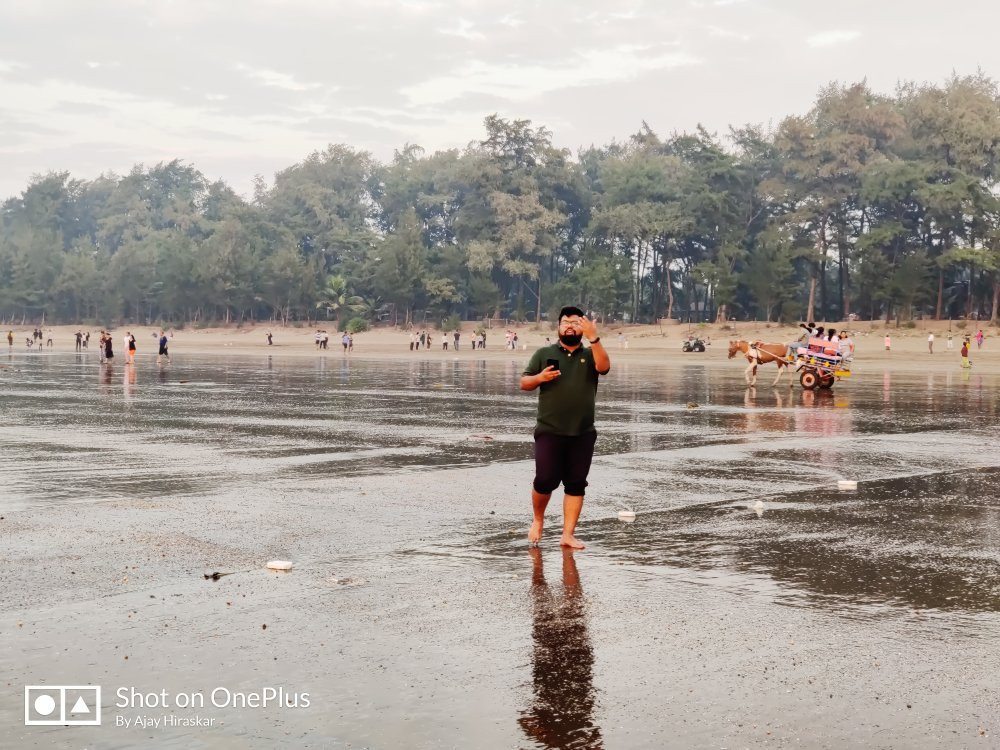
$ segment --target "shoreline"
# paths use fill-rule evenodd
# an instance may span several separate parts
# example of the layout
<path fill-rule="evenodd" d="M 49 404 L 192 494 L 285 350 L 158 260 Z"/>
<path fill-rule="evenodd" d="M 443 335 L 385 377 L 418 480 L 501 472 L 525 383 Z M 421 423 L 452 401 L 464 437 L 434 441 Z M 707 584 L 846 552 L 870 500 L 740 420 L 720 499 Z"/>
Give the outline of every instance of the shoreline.
<path fill-rule="evenodd" d="M 434 361 L 470 359 L 503 361 L 528 359 L 535 349 L 556 338 L 553 330 L 528 325 L 510 328 L 518 334 L 518 350 L 504 348 L 504 327 L 487 331 L 486 349 L 469 349 L 472 330 L 481 323 L 464 322 L 459 349 L 455 351 L 450 340 L 447 351 L 440 345 L 440 331 L 431 331 L 437 341 L 428 348 L 409 349 L 409 332 L 390 328 L 377 328 L 354 335 L 354 351 L 346 355 L 331 321 L 328 349 L 317 349 L 314 338 L 316 327 L 275 327 L 263 325 L 222 328 L 168 329 L 170 357 L 188 354 L 215 356 L 272 356 L 286 358 L 356 358 L 387 361 Z M 743 339 L 787 343 L 798 338 L 802 330 L 796 327 L 739 323 L 728 326 L 689 327 L 681 325 L 599 327 L 599 332 L 614 364 L 635 363 L 641 365 L 727 367 L 742 373 L 747 361 L 738 355 L 732 362 L 727 358 L 728 340 Z M 897 372 L 961 372 L 959 351 L 964 333 L 974 336 L 976 329 L 951 330 L 953 350 L 947 350 L 948 321 L 931 321 L 930 327 L 890 329 L 892 348 L 888 353 L 883 346 L 884 327 L 869 331 L 867 322 L 850 330 L 856 346 L 854 374 Z M 56 354 L 75 354 L 75 331 L 91 331 L 90 347 L 79 353 L 96 354 L 96 339 L 100 331 L 79 326 L 65 325 L 42 328 L 45 338 L 52 338 L 53 346 L 42 345 L 41 352 Z M 138 326 L 113 329 L 116 356 L 122 354 L 124 333 L 130 329 L 137 338 L 136 362 L 155 361 L 159 329 Z M 988 333 L 981 350 L 972 341 L 973 372 L 1000 373 L 1000 341 Z M 14 331 L 14 345 L 6 347 L 8 354 L 39 354 L 37 343 L 29 349 L 24 340 L 31 335 L 32 328 L 6 328 L 1 335 Z M 709 341 L 705 353 L 680 351 L 689 331 Z M 758 386 L 767 382 L 773 368 L 764 365 L 758 373 Z M 930 332 L 935 334 L 934 354 L 928 352 L 927 337 Z M 266 332 L 272 332 L 274 345 L 267 345 Z"/>

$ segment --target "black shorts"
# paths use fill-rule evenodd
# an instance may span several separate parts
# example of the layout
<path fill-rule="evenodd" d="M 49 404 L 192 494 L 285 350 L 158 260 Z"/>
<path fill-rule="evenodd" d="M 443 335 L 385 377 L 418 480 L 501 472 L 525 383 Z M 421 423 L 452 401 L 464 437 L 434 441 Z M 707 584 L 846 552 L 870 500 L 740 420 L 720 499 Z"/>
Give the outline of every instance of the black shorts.
<path fill-rule="evenodd" d="M 535 453 L 536 473 L 533 484 L 534 489 L 541 494 L 550 494 L 561 482 L 567 495 L 584 496 L 596 441 L 597 433 L 593 431 L 577 436 L 564 436 L 547 433 L 536 433 L 534 437 L 535 441 Z"/>
<path fill-rule="evenodd" d="M 165 355 L 169 356 L 168 353 L 168 349 L 166 346 L 163 346 L 159 347 L 159 355 Z"/>

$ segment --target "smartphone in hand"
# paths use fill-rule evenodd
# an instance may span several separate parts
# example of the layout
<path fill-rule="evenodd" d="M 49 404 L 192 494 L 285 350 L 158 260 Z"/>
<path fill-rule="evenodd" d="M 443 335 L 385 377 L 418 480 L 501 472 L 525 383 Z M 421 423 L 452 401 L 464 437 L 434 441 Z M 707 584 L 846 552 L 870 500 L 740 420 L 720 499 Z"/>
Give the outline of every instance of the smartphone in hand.
<path fill-rule="evenodd" d="M 556 371 L 560 371 L 560 364 L 559 359 L 551 358 L 546 361 L 546 367 L 552 367 Z"/>

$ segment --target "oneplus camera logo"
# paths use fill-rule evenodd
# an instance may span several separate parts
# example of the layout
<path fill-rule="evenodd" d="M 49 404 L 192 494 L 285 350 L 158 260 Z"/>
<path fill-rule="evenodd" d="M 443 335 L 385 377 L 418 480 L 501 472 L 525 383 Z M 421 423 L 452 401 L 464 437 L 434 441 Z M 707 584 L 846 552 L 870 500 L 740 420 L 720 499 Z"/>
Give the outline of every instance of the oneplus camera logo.
<path fill-rule="evenodd" d="M 25 686 L 25 725 L 55 725 L 66 726 L 101 725 L 101 686 L 84 685 L 80 686 Z"/>

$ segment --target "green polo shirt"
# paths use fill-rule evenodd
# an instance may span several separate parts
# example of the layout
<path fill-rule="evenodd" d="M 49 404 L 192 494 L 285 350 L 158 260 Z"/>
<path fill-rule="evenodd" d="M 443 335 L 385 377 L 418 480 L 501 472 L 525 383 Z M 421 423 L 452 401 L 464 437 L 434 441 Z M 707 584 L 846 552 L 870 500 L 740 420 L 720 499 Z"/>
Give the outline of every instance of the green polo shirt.
<path fill-rule="evenodd" d="M 538 374 L 548 366 L 547 361 L 551 359 L 559 360 L 560 377 L 539 386 L 538 412 L 535 432 L 569 436 L 575 436 L 594 431 L 596 393 L 600 374 L 596 369 L 592 353 L 589 348 L 580 347 L 571 353 L 557 343 L 539 349 L 533 354 L 523 373 L 530 376 Z"/>

